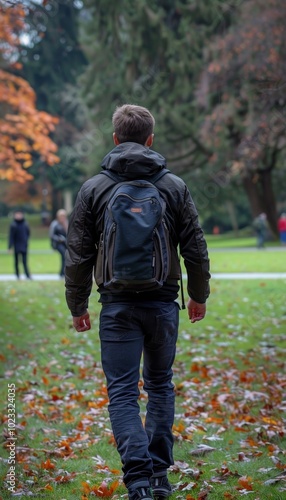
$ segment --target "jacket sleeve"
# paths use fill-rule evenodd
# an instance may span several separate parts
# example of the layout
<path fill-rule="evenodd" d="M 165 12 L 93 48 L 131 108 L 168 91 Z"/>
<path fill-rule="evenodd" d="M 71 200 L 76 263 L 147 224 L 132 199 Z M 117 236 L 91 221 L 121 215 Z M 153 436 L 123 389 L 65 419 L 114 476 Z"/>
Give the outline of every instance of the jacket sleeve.
<path fill-rule="evenodd" d="M 209 261 L 207 247 L 203 232 L 198 220 L 198 213 L 187 186 L 185 186 L 184 199 L 180 209 L 179 220 L 179 238 L 180 252 L 184 260 L 187 273 L 188 281 L 187 287 L 189 296 L 198 303 L 204 303 L 208 297 L 210 292 L 209 285 L 209 280 L 211 276 L 209 270 Z"/>
<path fill-rule="evenodd" d="M 28 223 L 26 223 L 26 228 L 27 240 L 30 238 L 31 234 L 30 225 L 29 227 Z"/>
<path fill-rule="evenodd" d="M 77 197 L 76 203 L 70 218 L 67 239 L 66 264 L 65 271 L 66 300 L 72 316 L 80 316 L 86 312 L 88 306 L 88 302 L 92 287 L 93 275 L 93 268 L 95 264 L 97 251 L 96 249 L 95 224 L 92 214 L 87 202 L 84 198 L 84 190 L 82 188 Z"/>
<path fill-rule="evenodd" d="M 9 230 L 8 248 L 9 250 L 14 247 L 15 241 L 15 229 L 13 225 L 14 224 L 11 224 Z"/>

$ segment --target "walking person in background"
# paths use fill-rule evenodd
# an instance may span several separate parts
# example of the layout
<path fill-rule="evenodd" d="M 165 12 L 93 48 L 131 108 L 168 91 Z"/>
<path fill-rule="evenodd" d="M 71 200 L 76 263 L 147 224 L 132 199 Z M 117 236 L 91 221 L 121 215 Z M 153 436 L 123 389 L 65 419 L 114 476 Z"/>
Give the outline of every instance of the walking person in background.
<path fill-rule="evenodd" d="M 58 251 L 61 257 L 61 262 L 59 275 L 62 279 L 64 277 L 65 265 L 66 241 L 68 226 L 67 212 L 63 209 L 57 210 L 56 219 L 50 224 L 49 234 L 51 242 L 51 245 L 53 249 Z"/>
<path fill-rule="evenodd" d="M 286 213 L 282 213 L 278 221 L 278 228 L 280 236 L 280 240 L 282 245 L 286 245 Z"/>
<path fill-rule="evenodd" d="M 187 305 L 189 318 L 192 323 L 203 319 L 206 312 L 206 301 L 209 295 L 209 262 L 206 242 L 198 220 L 198 214 L 188 189 L 183 180 L 167 170 L 165 158 L 151 149 L 153 138 L 154 118 L 148 110 L 140 106 L 124 105 L 115 111 L 113 118 L 115 148 L 107 154 L 102 162 L 102 172 L 88 180 L 80 190 L 71 218 L 68 233 L 66 272 L 66 299 L 73 318 L 73 325 L 79 333 L 91 329 L 88 306 L 93 280 L 93 270 L 98 257 L 96 278 L 102 306 L 100 318 L 101 361 L 106 378 L 109 401 L 109 413 L 118 451 L 121 457 L 124 483 L 128 489 L 129 500 L 164 500 L 172 494 L 172 488 L 167 476 L 167 470 L 173 462 L 173 433 L 175 394 L 172 379 L 179 320 L 179 306 L 176 301 L 179 289 L 180 269 L 177 250 L 178 245 L 187 270 L 189 299 Z M 156 249 L 144 257 L 144 251 L 151 248 L 140 237 L 159 208 L 156 199 L 137 198 L 125 193 L 129 188 L 133 192 L 149 180 L 156 183 L 156 188 L 149 185 L 146 189 L 152 189 L 163 198 L 165 214 L 164 223 L 169 235 L 170 266 L 161 286 L 156 289 L 127 289 L 127 282 L 138 276 L 145 273 L 147 267 L 156 262 Z M 105 252 L 101 253 L 102 231 L 109 227 L 107 223 L 111 206 L 119 211 L 117 228 L 121 227 L 116 244 L 110 244 L 110 249 L 116 257 L 104 260 Z M 140 416 L 140 410 L 138 406 L 140 363 L 143 354 L 143 369 L 144 389 L 148 395 L 147 413 L 144 426 Z M 116 273 L 121 285 L 112 289 L 100 273 L 112 272 L 122 256 L 127 265 L 118 265 Z M 117 205 L 108 203 L 109 211 L 105 211 L 109 196 L 119 184 L 124 191 Z M 133 231 L 136 218 L 142 231 Z M 124 211 L 125 202 L 131 206 Z M 137 259 L 138 254 L 142 255 L 142 260 Z M 115 233 L 115 224 L 111 234 Z M 121 186 L 129 181 L 128 186 Z"/>
<path fill-rule="evenodd" d="M 257 248 L 259 249 L 264 248 L 264 245 L 266 238 L 268 226 L 267 225 L 267 218 L 265 213 L 261 213 L 254 219 L 253 223 L 253 227 L 255 231 L 257 238 Z"/>
<path fill-rule="evenodd" d="M 28 243 L 30 235 L 30 229 L 28 224 L 25 219 L 22 211 L 16 211 L 14 214 L 14 219 L 10 226 L 9 233 L 9 241 L 8 246 L 10 253 L 14 248 L 14 257 L 15 273 L 18 279 L 20 279 L 19 264 L 19 256 L 21 256 L 24 270 L 25 274 L 28 279 L 31 279 L 30 273 L 28 267 L 27 261 L 28 247 Z"/>

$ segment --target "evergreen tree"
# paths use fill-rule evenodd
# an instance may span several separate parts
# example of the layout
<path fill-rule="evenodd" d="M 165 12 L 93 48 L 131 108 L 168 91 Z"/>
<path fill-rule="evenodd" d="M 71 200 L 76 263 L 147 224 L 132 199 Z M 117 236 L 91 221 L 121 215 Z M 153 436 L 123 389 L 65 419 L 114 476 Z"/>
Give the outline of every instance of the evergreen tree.
<path fill-rule="evenodd" d="M 153 0 L 124 0 L 117 2 L 98 0 L 84 0 L 85 19 L 82 40 L 89 63 L 80 81 L 96 132 L 96 147 L 91 159 L 97 165 L 108 148 L 112 147 L 111 128 L 111 116 L 116 106 L 126 102 L 147 106 L 156 117 L 155 146 L 165 155 L 172 170 L 184 176 L 189 182 L 201 180 L 203 191 L 212 210 L 220 204 L 233 202 L 238 185 L 246 191 L 253 216 L 259 211 L 266 211 L 274 234 L 276 224 L 276 199 L 271 184 L 274 169 L 281 165 L 284 147 L 281 105 L 284 87 L 264 103 L 257 85 L 258 76 L 265 85 L 273 72 L 284 80 L 285 31 L 282 27 L 284 20 L 285 4 L 284 0 L 249 0 L 241 1 L 207 0 L 201 3 L 190 0 L 167 1 Z M 265 142 L 264 146 L 254 147 L 250 153 L 250 169 L 240 168 L 247 156 L 250 135 L 252 144 Z M 266 130 L 264 120 L 265 112 L 272 126 Z M 274 117 L 273 108 L 279 111 Z M 247 169 L 251 176 L 244 175 Z M 257 177 L 261 181 L 255 186 Z"/>
<path fill-rule="evenodd" d="M 95 157 L 98 162 L 106 149 L 112 145 L 111 134 L 111 117 L 115 107 L 125 102 L 130 102 L 149 107 L 156 117 L 156 145 L 166 156 L 190 156 L 190 152 L 199 154 L 206 149 L 197 136 L 197 124 L 195 118 L 195 100 L 194 93 L 197 78 L 202 69 L 202 58 L 205 40 L 212 34 L 224 29 L 226 17 L 222 15 L 221 7 L 225 3 L 220 0 L 207 0 L 203 2 L 195 2 L 188 0 L 170 1 L 123 0 L 119 2 L 101 0 L 84 0 L 85 20 L 82 40 L 89 63 L 80 81 L 84 88 L 84 95 L 97 131 L 97 140 Z"/>
<path fill-rule="evenodd" d="M 154 113 L 156 120 L 155 147 L 166 156 L 171 169 L 182 176 L 190 186 L 203 219 L 209 218 L 213 213 L 214 205 L 230 206 L 237 188 L 230 179 L 221 181 L 211 170 L 204 169 L 213 153 L 200 138 L 198 132 L 202 122 L 201 110 L 197 107 L 197 93 L 198 82 L 205 66 L 204 52 L 210 38 L 225 32 L 236 13 L 236 6 L 217 0 L 207 0 L 203 2 L 195 2 L 191 0 L 167 1 L 124 0 L 119 3 L 94 0 L 84 0 L 85 21 L 82 36 L 83 44 L 89 63 L 80 81 L 83 86 L 84 95 L 96 133 L 96 146 L 91 157 L 93 164 L 99 166 L 101 158 L 113 145 L 111 119 L 115 107 L 126 102 L 147 106 Z M 234 229 L 239 225 L 232 216 Z"/>

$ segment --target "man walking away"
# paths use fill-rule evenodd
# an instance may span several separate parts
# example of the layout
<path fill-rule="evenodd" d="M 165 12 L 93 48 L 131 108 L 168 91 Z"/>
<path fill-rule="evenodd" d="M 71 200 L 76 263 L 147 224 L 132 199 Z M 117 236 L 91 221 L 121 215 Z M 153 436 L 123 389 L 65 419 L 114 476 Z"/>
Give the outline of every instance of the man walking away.
<path fill-rule="evenodd" d="M 188 314 L 192 323 L 203 319 L 206 312 L 206 303 L 209 293 L 209 262 L 206 244 L 193 200 L 185 183 L 165 168 L 165 157 L 150 149 L 153 142 L 154 117 L 146 108 L 128 104 L 116 109 L 113 117 L 115 148 L 106 155 L 102 162 L 102 172 L 84 183 L 79 193 L 71 216 L 67 241 L 66 272 L 66 299 L 73 318 L 73 325 L 79 333 L 91 329 L 88 305 L 93 279 L 93 269 L 96 263 L 96 278 L 101 305 L 100 321 L 101 361 L 106 378 L 109 401 L 109 413 L 113 432 L 122 463 L 123 480 L 128 490 L 129 500 L 162 500 L 173 494 L 166 472 L 173 461 L 174 387 L 172 381 L 172 366 L 174 361 L 178 331 L 179 308 L 177 300 L 179 288 L 180 268 L 177 247 L 183 257 L 188 277 Z M 138 405 L 140 368 L 142 353 L 144 389 L 148 396 L 146 418 L 143 426 Z M 157 215 L 159 222 L 152 234 L 157 237 L 153 255 L 149 253 L 150 241 L 141 241 Z M 158 247 L 163 261 L 157 260 Z M 132 230 L 136 225 L 136 217 L 140 230 Z M 143 249 L 148 253 L 145 260 Z M 151 272 L 154 261 L 154 274 Z"/>

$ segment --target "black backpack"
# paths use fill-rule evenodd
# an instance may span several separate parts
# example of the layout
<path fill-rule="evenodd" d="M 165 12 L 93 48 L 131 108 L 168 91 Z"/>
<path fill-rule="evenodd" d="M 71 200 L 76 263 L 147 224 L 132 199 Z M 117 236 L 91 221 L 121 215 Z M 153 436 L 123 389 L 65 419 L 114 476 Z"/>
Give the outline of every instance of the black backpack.
<path fill-rule="evenodd" d="M 103 228 L 98 246 L 98 251 L 95 276 L 97 285 L 101 285 L 112 291 L 124 290 L 131 292 L 138 292 L 155 290 L 161 287 L 169 275 L 171 263 L 171 256 L 169 234 L 165 219 L 166 203 L 154 183 L 170 171 L 164 168 L 149 180 L 142 179 L 120 182 L 115 185 L 106 204 L 103 223 Z M 117 179 L 109 172 L 103 171 L 102 173 L 115 180 Z"/>

